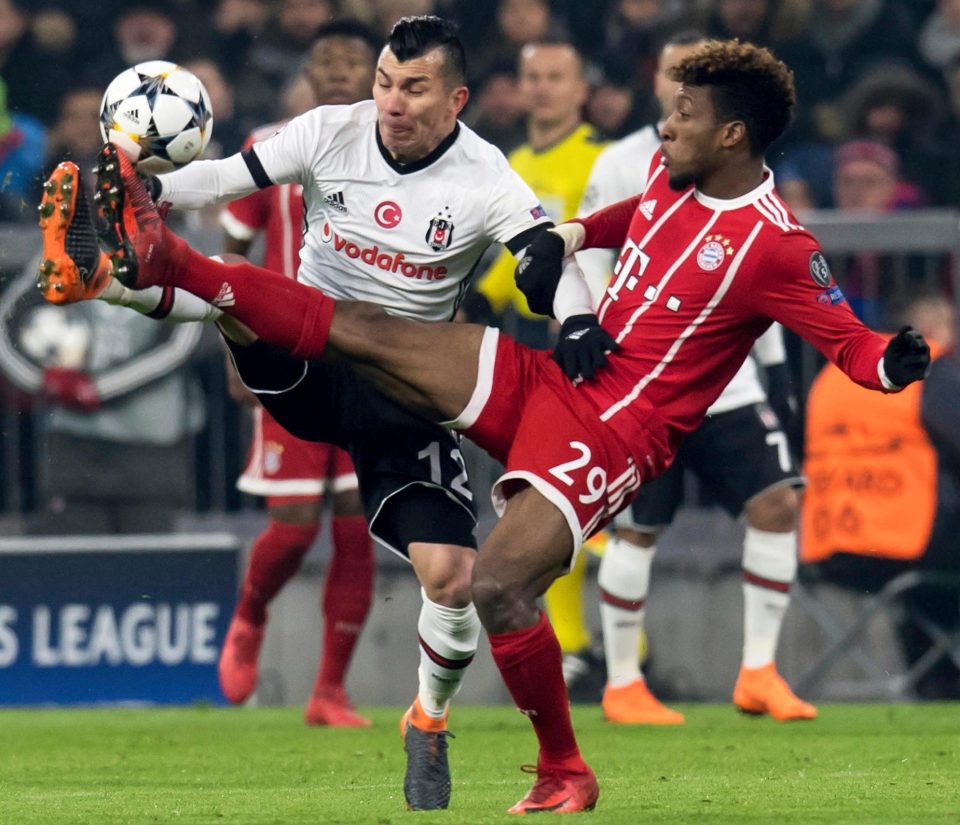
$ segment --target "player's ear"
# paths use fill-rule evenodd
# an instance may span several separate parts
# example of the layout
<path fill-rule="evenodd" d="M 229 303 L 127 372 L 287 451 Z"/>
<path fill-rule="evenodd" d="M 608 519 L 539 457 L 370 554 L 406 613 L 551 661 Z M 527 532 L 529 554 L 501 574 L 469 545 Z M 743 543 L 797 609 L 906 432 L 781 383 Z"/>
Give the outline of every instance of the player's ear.
<path fill-rule="evenodd" d="M 465 106 L 469 98 L 469 89 L 465 86 L 461 86 L 454 88 L 450 94 L 450 102 L 455 114 L 459 115 Z"/>
<path fill-rule="evenodd" d="M 722 145 L 726 148 L 733 148 L 742 142 L 747 143 L 748 139 L 746 124 L 742 121 L 731 121 L 724 124 L 722 128 L 721 137 Z"/>

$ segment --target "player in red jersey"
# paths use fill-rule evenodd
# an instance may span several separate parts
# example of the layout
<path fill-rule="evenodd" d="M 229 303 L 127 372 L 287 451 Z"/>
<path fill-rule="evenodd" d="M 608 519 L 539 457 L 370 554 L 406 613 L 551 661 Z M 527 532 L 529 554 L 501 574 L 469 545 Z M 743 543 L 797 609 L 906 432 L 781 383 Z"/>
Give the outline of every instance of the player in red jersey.
<path fill-rule="evenodd" d="M 733 41 L 710 44 L 677 66 L 678 106 L 662 128 L 665 163 L 643 195 L 551 231 L 532 243 L 517 275 L 534 309 L 556 312 L 564 323 L 554 354 L 530 350 L 491 329 L 468 325 L 422 324 L 390 316 L 372 304 L 340 301 L 247 264 L 212 263 L 166 229 L 133 168 L 108 145 L 100 165 L 101 211 L 109 229 L 100 239 L 127 285 L 174 284 L 223 307 L 233 320 L 220 322 L 245 381 L 276 394 L 264 399 L 287 425 L 305 432 L 322 429 L 324 410 L 304 410 L 296 396 L 308 397 L 332 380 L 369 381 L 408 408 L 462 430 L 507 466 L 493 493 L 502 517 L 482 546 L 473 571 L 472 591 L 494 658 L 518 708 L 530 719 L 540 744 L 536 783 L 511 812 L 582 811 L 593 807 L 600 793 L 593 773 L 580 754 L 571 723 L 557 640 L 535 600 L 565 570 L 584 535 L 597 531 L 628 503 L 637 486 L 669 465 L 681 437 L 695 427 L 773 317 L 806 338 L 856 382 L 871 389 L 893 391 L 925 376 L 930 352 L 920 335 L 906 328 L 888 342 L 859 323 L 844 301 L 812 236 L 800 228 L 778 200 L 762 152 L 787 126 L 795 97 L 791 72 L 766 50 Z M 626 238 L 618 269 L 604 301 L 599 324 L 569 293 L 579 281 L 561 259 L 581 242 L 620 245 Z M 67 209 L 69 233 L 87 238 L 94 230 Z M 76 260 L 76 265 L 94 271 L 96 261 Z M 317 360 L 328 349 L 340 360 Z"/>
<path fill-rule="evenodd" d="M 254 540 L 238 603 L 217 666 L 224 695 L 235 704 L 245 701 L 257 686 L 259 653 L 266 627 L 268 604 L 293 576 L 319 533 L 325 495 L 331 500 L 333 552 L 326 574 L 323 595 L 323 642 L 316 680 L 305 709 L 306 724 L 345 727 L 367 726 L 371 722 L 355 712 L 344 688 L 345 675 L 371 603 L 374 572 L 373 554 L 355 472 L 348 452 L 329 443 L 304 441 L 290 434 L 257 404 L 248 462 L 236 486 L 246 493 L 266 497 L 268 524 Z M 264 266 L 295 280 L 300 261 L 304 215 L 302 187 L 294 183 L 271 186 L 228 204 L 221 215 L 227 253 L 246 255 L 257 233 L 264 232 Z M 305 73 L 316 98 L 307 105 L 351 104 L 370 97 L 379 46 L 376 35 L 360 23 L 344 19 L 327 25 L 317 32 Z M 282 122 L 255 129 L 243 148 L 278 131 Z M 252 398 L 235 380 L 231 392 L 238 398 Z"/>

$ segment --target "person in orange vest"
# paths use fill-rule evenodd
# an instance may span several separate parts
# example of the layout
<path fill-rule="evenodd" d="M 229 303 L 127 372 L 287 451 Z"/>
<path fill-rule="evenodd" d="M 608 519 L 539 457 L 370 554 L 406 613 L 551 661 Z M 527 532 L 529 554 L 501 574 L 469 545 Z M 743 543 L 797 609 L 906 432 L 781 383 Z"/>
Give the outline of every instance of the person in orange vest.
<path fill-rule="evenodd" d="M 960 362 L 955 351 L 957 318 L 952 303 L 940 296 L 923 296 L 912 301 L 903 320 L 921 332 L 930 345 L 933 362 L 928 379 L 891 396 L 872 393 L 851 383 L 830 363 L 815 378 L 807 400 L 804 474 L 809 478 L 801 518 L 800 563 L 817 565 L 817 576 L 844 586 L 874 592 L 900 573 L 913 568 L 941 571 L 960 571 L 960 423 L 956 401 L 960 388 Z M 918 610 L 946 629 L 960 627 L 960 593 L 920 587 L 905 596 L 908 610 L 897 628 L 906 661 L 915 663 L 929 645 L 929 639 L 910 618 Z M 919 699 L 960 699 L 960 669 L 946 657 L 917 682 Z"/>

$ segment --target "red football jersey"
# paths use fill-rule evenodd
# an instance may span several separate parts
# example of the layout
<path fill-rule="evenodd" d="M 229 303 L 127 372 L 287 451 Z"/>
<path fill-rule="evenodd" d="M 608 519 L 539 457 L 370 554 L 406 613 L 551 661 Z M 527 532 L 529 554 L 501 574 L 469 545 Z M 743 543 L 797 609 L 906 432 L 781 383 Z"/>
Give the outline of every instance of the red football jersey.
<path fill-rule="evenodd" d="M 304 206 L 301 186 L 297 184 L 283 184 L 266 187 L 228 204 L 221 218 L 221 223 L 230 235 L 242 240 L 252 239 L 259 231 L 264 231 L 264 267 L 295 279 L 300 262 L 300 250 L 303 240 Z M 244 148 L 275 133 L 282 127 L 283 121 L 255 130 L 247 139 Z"/>
<path fill-rule="evenodd" d="M 600 412 L 600 416 L 630 445 L 644 429 L 655 428 L 674 446 L 701 422 L 707 409 L 738 370 L 757 337 L 775 320 L 805 338 L 860 385 L 882 390 L 878 367 L 886 341 L 866 328 L 853 314 L 834 281 L 816 239 L 800 225 L 775 191 L 772 173 L 766 169 L 764 181 L 750 193 L 729 201 L 708 197 L 691 186 L 678 192 L 671 189 L 658 151 L 644 193 L 579 219 L 586 229 L 585 247 L 622 247 L 613 277 L 597 311 L 602 325 L 623 347 L 595 377 L 578 388 Z"/>

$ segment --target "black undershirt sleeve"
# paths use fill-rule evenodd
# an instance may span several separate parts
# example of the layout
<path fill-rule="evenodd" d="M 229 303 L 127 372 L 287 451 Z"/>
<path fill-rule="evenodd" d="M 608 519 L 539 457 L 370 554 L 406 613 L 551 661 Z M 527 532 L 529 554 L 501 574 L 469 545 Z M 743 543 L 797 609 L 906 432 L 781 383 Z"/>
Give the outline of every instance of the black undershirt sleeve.
<path fill-rule="evenodd" d="M 535 237 L 542 232 L 554 226 L 553 222 L 544 222 L 524 230 L 517 235 L 507 241 L 505 245 L 510 252 L 516 256 L 518 252 L 528 246 Z"/>
<path fill-rule="evenodd" d="M 241 155 L 257 187 L 261 189 L 274 185 L 272 181 L 265 171 L 260 160 L 251 146 L 241 152 Z"/>

